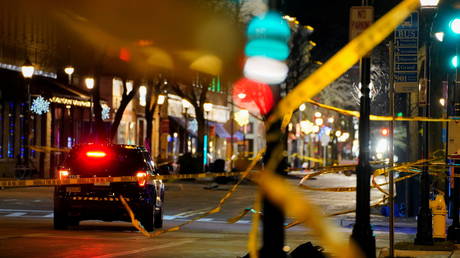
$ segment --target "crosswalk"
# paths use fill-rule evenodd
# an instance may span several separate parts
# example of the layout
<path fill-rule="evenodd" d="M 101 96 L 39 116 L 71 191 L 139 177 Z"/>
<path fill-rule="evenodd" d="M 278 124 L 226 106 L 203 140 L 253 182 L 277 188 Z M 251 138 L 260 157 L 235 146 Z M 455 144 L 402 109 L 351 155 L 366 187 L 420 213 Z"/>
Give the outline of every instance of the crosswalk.
<path fill-rule="evenodd" d="M 0 217 L 13 218 L 27 218 L 46 219 L 53 218 L 53 210 L 33 210 L 11 209 L 0 209 Z M 171 221 L 185 222 L 190 220 L 196 216 L 204 213 L 210 209 L 199 209 L 197 210 L 193 210 L 182 212 L 172 215 L 164 215 L 163 218 L 164 220 Z M 198 220 L 198 222 L 211 223 L 227 223 L 225 220 L 216 218 L 202 218 Z M 249 220 L 241 220 L 235 223 L 238 224 L 249 224 L 252 222 Z"/>

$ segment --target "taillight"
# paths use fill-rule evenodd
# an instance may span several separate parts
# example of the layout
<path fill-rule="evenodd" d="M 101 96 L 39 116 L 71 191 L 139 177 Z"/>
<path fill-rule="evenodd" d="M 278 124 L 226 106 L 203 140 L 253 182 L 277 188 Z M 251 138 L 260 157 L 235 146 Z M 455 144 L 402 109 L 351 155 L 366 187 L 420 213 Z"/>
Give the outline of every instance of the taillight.
<path fill-rule="evenodd" d="M 101 158 L 106 157 L 107 154 L 105 152 L 101 151 L 90 151 L 86 152 L 86 154 L 87 157 L 97 158 Z"/>
<path fill-rule="evenodd" d="M 145 185 L 147 178 L 147 173 L 144 171 L 138 171 L 136 174 L 137 179 L 138 183 L 139 186 L 143 187 Z"/>
<path fill-rule="evenodd" d="M 66 179 L 68 178 L 70 174 L 69 170 L 65 169 L 59 169 L 58 172 L 60 181 L 61 180 Z"/>

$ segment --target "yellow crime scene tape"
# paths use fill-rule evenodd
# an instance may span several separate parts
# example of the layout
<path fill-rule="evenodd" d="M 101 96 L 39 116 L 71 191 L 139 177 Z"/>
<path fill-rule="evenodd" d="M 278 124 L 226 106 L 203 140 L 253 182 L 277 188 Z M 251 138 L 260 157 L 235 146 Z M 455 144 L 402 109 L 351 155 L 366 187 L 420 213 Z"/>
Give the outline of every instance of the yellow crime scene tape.
<path fill-rule="evenodd" d="M 137 182 L 138 178 L 135 176 L 123 176 L 121 177 L 98 177 L 84 178 L 56 179 L 39 179 L 17 180 L 4 180 L 0 181 L 0 187 L 19 187 L 42 186 L 56 186 L 63 185 L 86 184 L 102 183 L 133 182 Z M 162 180 L 185 179 L 194 179 L 201 178 L 218 177 L 222 176 L 226 177 L 235 176 L 240 176 L 246 172 L 223 172 L 221 173 L 202 173 L 192 174 L 170 175 L 158 175 L 148 176 L 148 180 Z"/>
<path fill-rule="evenodd" d="M 236 190 L 237 190 L 239 186 L 250 174 L 256 173 L 251 171 L 258 161 L 262 156 L 265 150 L 261 150 L 254 159 L 245 171 L 237 174 L 241 176 L 237 183 L 235 183 L 229 191 L 224 195 L 216 206 L 216 207 L 202 214 L 195 217 L 188 221 L 175 226 L 169 228 L 156 231 L 152 233 L 147 232 L 141 225 L 137 219 L 136 219 L 134 214 L 128 204 L 124 199 L 120 198 L 123 204 L 127 211 L 130 215 L 133 226 L 139 230 L 143 234 L 148 237 L 156 237 L 162 234 L 179 230 L 184 226 L 190 224 L 199 220 L 200 219 L 216 213 L 220 212 L 223 206 L 227 199 L 231 197 Z"/>
<path fill-rule="evenodd" d="M 325 216 L 330 217 L 332 217 L 346 214 L 355 212 L 357 210 L 355 209 L 347 209 L 349 210 L 340 211 L 325 215 Z M 370 205 L 370 207 L 375 207 L 380 205 L 384 203 L 388 198 L 389 197 L 384 197 Z M 285 226 L 285 229 L 288 229 L 303 223 L 306 223 L 303 221 L 294 221 Z"/>
<path fill-rule="evenodd" d="M 68 152 L 72 149 L 68 148 L 61 148 L 46 146 L 29 146 L 30 149 L 37 152 Z"/>
<path fill-rule="evenodd" d="M 304 156 L 299 154 L 299 153 L 295 153 L 289 156 L 294 157 L 296 157 L 302 160 L 307 160 L 319 163 L 322 163 L 323 161 L 324 160 L 312 157 Z"/>
<path fill-rule="evenodd" d="M 445 122 L 458 121 L 458 119 L 435 118 L 423 117 L 398 117 L 386 116 L 370 115 L 370 120 L 379 121 L 389 121 L 393 120 L 398 121 L 413 121 L 434 122 Z M 307 99 L 306 102 L 322 108 L 330 110 L 346 115 L 350 116 L 359 117 L 360 113 L 357 111 L 353 111 L 339 108 L 323 104 L 315 101 L 311 99 Z"/>
<path fill-rule="evenodd" d="M 303 81 L 296 87 L 284 98 L 280 101 L 276 109 L 267 121 L 269 125 L 288 114 L 292 114 L 302 103 L 306 102 L 343 74 L 389 35 L 390 35 L 399 24 L 404 21 L 407 16 L 418 7 L 420 1 L 414 0 L 404 0 L 358 36 L 350 42 L 329 60 L 317 70 Z"/>

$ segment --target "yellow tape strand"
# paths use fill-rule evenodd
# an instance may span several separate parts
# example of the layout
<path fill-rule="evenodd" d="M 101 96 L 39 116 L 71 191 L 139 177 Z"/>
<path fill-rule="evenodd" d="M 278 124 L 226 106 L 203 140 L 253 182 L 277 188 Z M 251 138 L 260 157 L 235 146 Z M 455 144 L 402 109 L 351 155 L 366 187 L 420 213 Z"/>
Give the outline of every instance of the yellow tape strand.
<path fill-rule="evenodd" d="M 311 75 L 303 81 L 284 98 L 280 102 L 277 108 L 269 118 L 267 123 L 270 125 L 277 120 L 282 118 L 285 114 L 291 114 L 300 105 L 310 99 L 331 83 L 350 68 L 395 30 L 394 29 L 413 11 L 419 6 L 419 0 L 404 0 L 381 18 L 357 37 L 350 42 L 329 60 Z"/>
<path fill-rule="evenodd" d="M 261 205 L 262 199 L 262 194 L 260 190 L 258 190 L 256 194 L 256 198 L 254 204 L 254 208 L 256 212 L 252 214 L 252 221 L 251 230 L 248 237 L 248 246 L 249 253 L 251 258 L 257 258 L 258 256 L 258 233 L 260 221 L 260 212 L 262 204 Z"/>
<path fill-rule="evenodd" d="M 282 178 L 269 171 L 264 171 L 256 176 L 252 176 L 253 180 L 258 183 L 266 196 L 277 205 L 283 209 L 287 214 L 301 221 L 305 221 L 305 225 L 313 229 L 314 233 L 316 233 L 325 247 L 329 249 L 334 256 L 341 257 L 354 258 L 363 257 L 359 250 L 356 247 L 354 243 L 350 242 L 348 237 L 337 229 L 324 218 L 319 208 L 308 200 L 304 195 L 304 194 L 295 189 Z"/>
<path fill-rule="evenodd" d="M 242 175 L 238 182 L 229 190 L 219 202 L 216 207 L 200 215 L 193 218 L 189 221 L 180 224 L 167 229 L 161 230 L 156 231 L 145 236 L 151 237 L 155 237 L 165 233 L 180 230 L 184 226 L 192 223 L 198 220 L 207 216 L 215 213 L 220 212 L 221 209 L 226 200 L 231 197 L 232 194 L 236 191 L 238 187 L 244 180 L 247 177 L 252 173 L 250 172 L 257 162 L 262 156 L 265 150 L 261 150 L 258 154 L 248 167 L 246 171 L 238 174 Z M 125 207 L 130 214 L 133 226 L 138 227 L 136 225 L 138 222 L 135 217 L 130 208 L 128 204 L 124 202 Z M 146 234 L 141 231 L 144 235 Z"/>
<path fill-rule="evenodd" d="M 346 115 L 350 116 L 359 117 L 360 113 L 357 111 L 353 111 L 339 108 L 323 104 L 310 99 L 305 101 L 306 102 L 322 108 L 330 110 Z M 394 120 L 397 121 L 414 121 L 435 122 L 447 122 L 456 121 L 453 119 L 438 118 L 418 117 L 395 117 Z M 379 121 L 389 121 L 393 120 L 393 117 L 389 116 L 384 116 L 370 115 L 370 120 Z"/>

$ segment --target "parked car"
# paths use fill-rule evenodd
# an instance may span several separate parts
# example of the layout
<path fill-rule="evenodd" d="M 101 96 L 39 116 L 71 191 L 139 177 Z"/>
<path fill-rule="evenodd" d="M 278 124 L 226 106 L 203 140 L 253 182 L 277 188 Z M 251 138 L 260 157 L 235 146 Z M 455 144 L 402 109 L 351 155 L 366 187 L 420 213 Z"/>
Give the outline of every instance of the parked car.
<path fill-rule="evenodd" d="M 130 217 L 119 199 L 120 194 L 127 200 L 136 217 L 147 231 L 152 231 L 163 226 L 163 219 L 164 185 L 162 180 L 152 180 L 147 176 L 159 174 L 148 152 L 142 147 L 127 145 L 103 144 L 83 144 L 75 147 L 71 150 L 60 168 L 57 175 L 60 179 L 73 178 L 137 176 L 138 182 L 112 182 L 100 184 L 80 184 L 56 186 L 54 194 L 54 228 L 59 229 L 65 229 L 69 226 L 77 226 L 81 220 L 130 221 Z"/>

